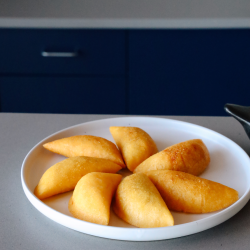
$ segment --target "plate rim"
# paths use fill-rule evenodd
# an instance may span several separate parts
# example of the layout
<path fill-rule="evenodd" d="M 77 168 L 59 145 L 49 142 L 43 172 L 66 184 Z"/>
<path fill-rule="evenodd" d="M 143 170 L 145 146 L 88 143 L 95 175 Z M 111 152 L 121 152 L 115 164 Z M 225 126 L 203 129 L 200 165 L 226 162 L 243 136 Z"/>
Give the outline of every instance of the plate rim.
<path fill-rule="evenodd" d="M 138 233 L 139 231 L 141 235 L 145 234 L 142 232 L 155 231 L 168 231 L 172 229 L 172 227 L 150 228 L 129 228 L 123 227 L 107 226 L 96 224 L 89 222 L 79 220 L 75 218 L 62 213 L 52 208 L 37 198 L 29 188 L 26 184 L 24 176 L 24 172 L 26 165 L 27 160 L 36 148 L 40 146 L 45 141 L 52 137 L 65 131 L 73 129 L 88 124 L 114 120 L 125 120 L 130 119 L 134 120 L 141 119 L 160 120 L 169 122 L 178 123 L 187 126 L 195 127 L 206 130 L 220 137 L 229 142 L 239 149 L 247 158 L 250 166 L 250 159 L 246 152 L 236 143 L 227 137 L 215 131 L 205 127 L 199 125 L 184 121 L 177 120 L 169 118 L 156 117 L 146 116 L 130 116 L 126 117 L 118 117 L 101 119 L 85 122 L 68 127 L 60 130 L 51 134 L 40 141 L 36 145 L 31 148 L 25 157 L 22 164 L 21 171 L 21 179 L 22 187 L 26 196 L 33 206 L 41 213 L 52 220 L 60 224 L 77 231 L 77 230 L 73 228 L 63 224 L 50 217 L 43 212 L 40 206 L 49 211 L 53 214 L 64 217 L 75 222 L 79 222 L 84 225 L 93 227 L 102 228 L 108 231 L 114 230 L 122 232 L 126 231 Z M 211 218 L 215 219 L 231 212 L 235 210 L 232 215 L 227 218 L 222 220 L 217 223 L 196 232 L 189 233 L 173 237 L 166 237 L 157 239 L 157 237 L 153 237 L 153 239 L 146 239 L 143 237 L 138 238 L 137 234 L 135 237 L 108 237 L 104 235 L 92 234 L 87 232 L 79 231 L 81 232 L 87 234 L 104 238 L 120 240 L 133 241 L 145 241 L 162 240 L 176 238 L 185 236 L 204 231 L 220 224 L 229 219 L 236 214 L 245 206 L 248 201 L 250 197 L 250 184 L 248 184 L 248 187 L 242 196 L 235 203 L 228 207 L 208 217 L 200 219 L 199 220 L 177 225 L 173 225 L 176 229 L 200 224 L 206 224 L 207 221 L 211 221 Z M 235 209 L 236 206 L 239 209 Z"/>

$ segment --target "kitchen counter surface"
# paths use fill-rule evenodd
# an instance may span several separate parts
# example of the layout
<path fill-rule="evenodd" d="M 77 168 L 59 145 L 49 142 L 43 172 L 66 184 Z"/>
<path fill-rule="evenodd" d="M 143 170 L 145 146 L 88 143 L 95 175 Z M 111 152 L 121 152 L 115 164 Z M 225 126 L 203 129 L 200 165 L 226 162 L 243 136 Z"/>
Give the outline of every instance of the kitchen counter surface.
<path fill-rule="evenodd" d="M 100 0 L 70 0 L 55 1 L 43 0 L 33 1 L 29 0 L 17 1 L 11 1 L 3 0 L 0 4 L 0 27 L 17 28 L 114 28 L 194 28 L 250 28 L 250 4 L 248 0 L 238 0 L 240 1 L 226 0 L 211 1 L 205 0 L 193 0 L 181 1 L 171 0 L 167 1 L 157 0 L 153 1 L 145 0 L 131 1 L 119 0 L 121 1 L 109 0 L 104 1 Z"/>
<path fill-rule="evenodd" d="M 43 215 L 31 205 L 24 193 L 21 184 L 20 172 L 22 163 L 26 155 L 32 147 L 44 138 L 57 131 L 70 126 L 85 122 L 120 116 L 110 115 L 66 115 L 44 114 L 28 114 L 0 113 L 0 139 L 1 143 L 0 156 L 0 198 L 1 202 L 0 209 L 0 248 L 8 250 L 13 249 L 39 250 L 40 249 L 72 249 L 76 250 L 81 249 L 101 249 L 106 250 L 121 249 L 161 249 L 176 250 L 181 249 L 192 250 L 197 249 L 202 250 L 223 249 L 227 250 L 240 248 L 242 250 L 249 249 L 250 241 L 250 215 L 249 217 L 250 206 L 249 201 L 246 205 L 240 212 L 225 222 L 215 227 L 199 233 L 192 235 L 175 239 L 150 242 L 137 242 L 119 241 L 100 238 L 77 232 L 60 225 L 54 222 Z M 241 125 L 233 117 L 190 117 L 180 116 L 176 117 L 172 116 L 167 118 L 189 122 L 209 128 L 222 134 L 234 141 L 240 146 L 250 155 L 250 142 Z"/>

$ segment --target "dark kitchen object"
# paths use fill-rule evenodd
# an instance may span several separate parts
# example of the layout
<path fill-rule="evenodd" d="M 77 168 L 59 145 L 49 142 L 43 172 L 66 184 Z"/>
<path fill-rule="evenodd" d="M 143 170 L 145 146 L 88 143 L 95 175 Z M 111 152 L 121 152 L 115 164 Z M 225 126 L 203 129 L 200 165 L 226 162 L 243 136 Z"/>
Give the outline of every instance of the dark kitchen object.
<path fill-rule="evenodd" d="M 250 140 L 250 107 L 243 106 L 232 104 L 225 104 L 224 108 L 226 112 L 233 116 L 236 119 L 241 123 L 245 130 Z"/>

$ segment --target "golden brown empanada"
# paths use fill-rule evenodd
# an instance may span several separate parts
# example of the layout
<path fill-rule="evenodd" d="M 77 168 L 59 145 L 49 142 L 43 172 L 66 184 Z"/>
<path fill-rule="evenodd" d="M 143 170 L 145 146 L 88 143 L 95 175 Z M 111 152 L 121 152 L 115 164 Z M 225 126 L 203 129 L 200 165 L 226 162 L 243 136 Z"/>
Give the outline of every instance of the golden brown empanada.
<path fill-rule="evenodd" d="M 144 173 L 151 170 L 163 170 L 161 169 L 181 171 L 195 175 L 199 175 L 205 170 L 209 163 L 210 159 L 209 152 L 202 140 L 198 139 L 194 139 L 179 143 L 169 147 L 150 157 L 140 164 L 134 171 L 134 173 L 138 173 L 142 172 Z"/>
<path fill-rule="evenodd" d="M 117 189 L 112 206 L 114 211 L 120 218 L 129 223 L 137 227 L 144 228 L 163 227 L 170 226 L 174 226 L 174 221 L 172 216 L 168 208 L 156 188 L 150 180 L 145 174 L 133 174 L 123 179 Z"/>
<path fill-rule="evenodd" d="M 73 216 L 79 219 L 86 221 L 103 225 L 108 225 L 110 217 L 110 206 L 113 195 L 117 187 L 121 180 L 122 176 L 118 174 L 100 173 L 90 173 L 81 178 L 81 179 L 77 184 L 68 205 L 69 209 Z"/>
<path fill-rule="evenodd" d="M 49 142 L 43 145 L 46 149 L 59 154 L 63 155 L 67 157 L 85 156 L 108 159 L 116 163 L 122 167 L 125 167 L 122 157 L 119 151 L 114 143 L 106 139 L 100 137 L 89 135 L 78 135 L 74 136 L 65 138 Z"/>
<path fill-rule="evenodd" d="M 78 182 L 82 177 L 88 173 L 92 172 L 96 172 L 115 173 L 121 169 L 119 165 L 111 161 L 104 159 L 89 157 L 80 156 L 76 157 L 68 158 L 62 161 L 57 163 L 51 167 L 44 173 L 35 189 L 34 194 L 40 199 L 44 199 L 57 194 L 62 193 L 73 190 Z"/>
<path fill-rule="evenodd" d="M 121 152 L 126 165 L 129 170 L 132 171 L 142 162 L 149 157 L 154 154 L 158 152 L 157 146 L 153 140 L 146 132 L 139 128 L 135 127 L 110 127 L 110 131 L 117 145 Z"/>
<path fill-rule="evenodd" d="M 189 213 L 206 213 L 216 211 L 225 208 L 229 206 L 238 200 L 238 192 L 235 190 L 219 183 L 208 180 L 186 173 L 178 171 L 164 170 L 155 170 L 147 172 L 148 176 L 155 185 L 156 186 L 167 205 L 170 210 Z"/>

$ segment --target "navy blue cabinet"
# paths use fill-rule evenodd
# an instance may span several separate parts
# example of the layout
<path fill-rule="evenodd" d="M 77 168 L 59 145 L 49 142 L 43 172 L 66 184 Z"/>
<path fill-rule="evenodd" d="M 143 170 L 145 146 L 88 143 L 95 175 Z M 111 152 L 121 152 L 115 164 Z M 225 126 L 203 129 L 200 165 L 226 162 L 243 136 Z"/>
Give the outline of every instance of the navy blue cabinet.
<path fill-rule="evenodd" d="M 44 29 L 0 29 L 0 99 L 2 112 L 72 113 L 78 113 L 160 115 L 191 115 L 224 116 L 228 115 L 223 108 L 225 103 L 232 103 L 249 106 L 250 78 L 250 29 L 245 29 L 189 30 L 128 30 L 86 29 L 82 30 Z"/>
<path fill-rule="evenodd" d="M 0 92 L 3 93 L 1 97 L 2 111 L 7 112 L 59 113 L 84 114 L 123 114 L 126 112 L 125 101 L 125 81 L 123 77 L 66 77 L 46 77 L 42 76 L 40 77 L 2 77 L 1 82 Z"/>
<path fill-rule="evenodd" d="M 119 30 L 80 30 L 74 29 L 70 30 L 56 29 L 0 29 L 0 99 L 2 112 L 64 113 L 99 114 L 123 114 L 127 113 L 126 106 L 127 91 L 126 88 L 126 57 L 125 53 L 126 49 L 126 32 Z"/>
<path fill-rule="evenodd" d="M 72 74 L 80 74 L 97 75 L 101 74 L 108 75 L 108 74 L 117 75 L 125 73 L 125 31 L 97 30 L 75 30 L 41 29 L 0 29 L 0 74 L 44 74 L 42 75 L 55 74 L 65 75 Z M 56 52 L 58 56 L 54 56 Z"/>
<path fill-rule="evenodd" d="M 130 114 L 157 115 L 226 115 L 223 107 L 225 103 L 233 103 L 250 106 L 249 96 L 250 90 L 250 30 L 234 30 L 140 30 L 130 31 L 129 36 L 129 109 Z"/>

